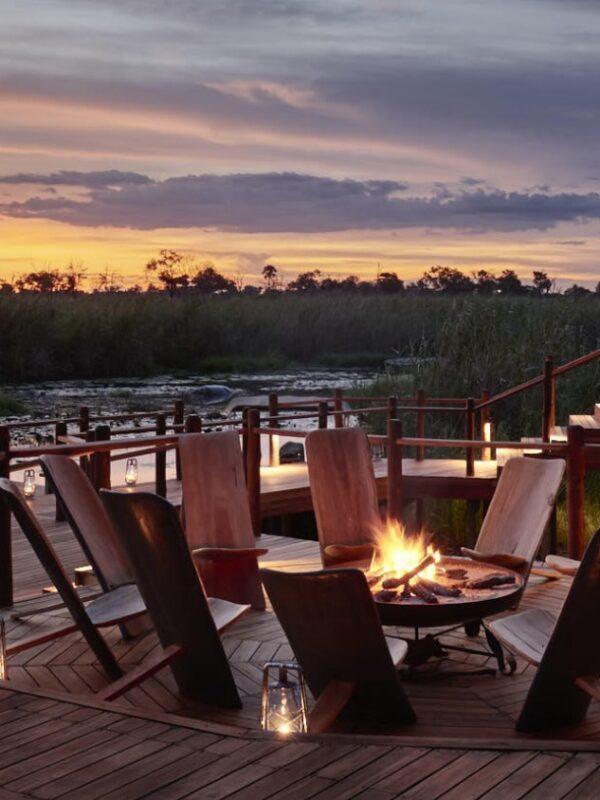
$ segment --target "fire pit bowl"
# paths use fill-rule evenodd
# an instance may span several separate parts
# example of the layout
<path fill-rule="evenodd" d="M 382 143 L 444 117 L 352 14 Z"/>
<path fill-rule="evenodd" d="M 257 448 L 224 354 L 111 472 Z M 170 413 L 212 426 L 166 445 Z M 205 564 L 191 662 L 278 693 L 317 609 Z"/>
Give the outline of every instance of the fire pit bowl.
<path fill-rule="evenodd" d="M 461 594 L 455 597 L 436 596 L 436 602 L 429 603 L 412 595 L 403 598 L 401 586 L 393 600 L 386 602 L 376 597 L 381 590 L 381 583 L 372 583 L 372 577 L 367 574 L 379 614 L 383 625 L 422 628 L 433 628 L 476 621 L 507 610 L 517 605 L 524 588 L 524 579 L 520 574 L 508 568 L 464 558 L 443 556 L 437 565 L 435 581 L 444 587 L 459 587 Z M 491 575 L 504 576 L 512 583 L 481 589 L 468 589 L 469 582 L 479 580 Z M 465 579 L 455 579 L 438 573 L 446 570 L 461 570 L 465 572 Z M 346 566 L 360 567 L 366 574 L 369 564 L 355 562 Z"/>

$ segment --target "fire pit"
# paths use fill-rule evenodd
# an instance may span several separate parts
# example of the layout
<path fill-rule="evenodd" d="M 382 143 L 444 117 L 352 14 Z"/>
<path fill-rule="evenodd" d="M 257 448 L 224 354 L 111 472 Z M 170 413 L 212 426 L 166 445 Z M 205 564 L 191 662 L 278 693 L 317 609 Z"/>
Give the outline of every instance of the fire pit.
<path fill-rule="evenodd" d="M 429 543 L 426 536 L 407 536 L 399 523 L 388 523 L 376 536 L 376 545 L 372 561 L 365 572 L 383 624 L 400 626 L 431 627 L 467 623 L 501 612 L 516 604 L 524 587 L 523 578 L 511 569 L 464 558 L 444 556 Z"/>

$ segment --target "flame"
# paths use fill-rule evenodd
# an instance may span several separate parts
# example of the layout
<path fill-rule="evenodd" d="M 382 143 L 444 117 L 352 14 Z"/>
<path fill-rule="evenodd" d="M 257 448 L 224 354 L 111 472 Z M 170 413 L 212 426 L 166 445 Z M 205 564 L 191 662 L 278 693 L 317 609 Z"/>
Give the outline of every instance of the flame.
<path fill-rule="evenodd" d="M 441 553 L 433 548 L 430 543 L 430 537 L 422 533 L 415 536 L 408 536 L 403 526 L 396 521 L 390 520 L 380 530 L 376 531 L 374 536 L 375 548 L 368 574 L 373 575 L 385 575 L 399 577 L 413 569 L 420 563 L 427 554 L 433 555 L 435 561 L 418 574 L 424 579 L 435 580 L 435 564 L 441 560 Z"/>

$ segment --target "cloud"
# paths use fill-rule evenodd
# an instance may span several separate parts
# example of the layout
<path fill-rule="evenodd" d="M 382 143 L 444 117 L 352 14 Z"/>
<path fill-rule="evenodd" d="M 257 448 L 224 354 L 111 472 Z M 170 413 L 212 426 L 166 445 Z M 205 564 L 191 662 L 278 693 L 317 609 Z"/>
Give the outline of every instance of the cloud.
<path fill-rule="evenodd" d="M 62 170 L 58 172 L 48 174 L 28 173 L 19 173 L 11 175 L 0 176 L 0 183 L 7 184 L 35 184 L 53 187 L 58 186 L 73 186 L 90 188 L 147 184 L 153 182 L 150 178 L 139 173 L 114 170 L 83 172 L 76 171 Z"/>
<path fill-rule="evenodd" d="M 432 196 L 409 196 L 406 184 L 398 181 L 336 179 L 288 172 L 276 173 L 215 175 L 190 175 L 163 180 L 93 187 L 83 199 L 36 196 L 0 205 L 0 213 L 10 217 L 48 219 L 80 226 L 127 228 L 150 230 L 162 228 L 197 228 L 256 233 L 293 232 L 311 233 L 353 230 L 379 230 L 401 228 L 449 228 L 478 233 L 535 230 L 546 230 L 561 222 L 583 221 L 600 218 L 600 193 L 558 193 L 488 190 L 482 189 L 438 192 Z"/>

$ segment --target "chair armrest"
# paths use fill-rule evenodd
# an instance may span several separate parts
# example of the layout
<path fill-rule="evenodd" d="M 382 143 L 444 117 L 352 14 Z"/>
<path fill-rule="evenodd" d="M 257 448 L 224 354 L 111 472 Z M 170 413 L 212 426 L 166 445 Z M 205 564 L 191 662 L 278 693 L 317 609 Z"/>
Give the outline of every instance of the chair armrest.
<path fill-rule="evenodd" d="M 236 548 L 214 547 L 200 547 L 192 550 L 192 555 L 194 559 L 205 560 L 218 561 L 235 560 L 243 558 L 259 557 L 268 553 L 268 548 Z"/>
<path fill-rule="evenodd" d="M 524 568 L 529 564 L 528 560 L 522 557 L 511 554 L 503 553 L 484 553 L 461 546 L 461 551 L 462 555 L 475 561 L 484 562 L 517 570 Z"/>
<path fill-rule="evenodd" d="M 331 558 L 338 559 L 341 561 L 355 561 L 371 559 L 374 551 L 374 545 L 370 543 L 355 545 L 334 544 L 326 546 L 324 549 L 325 554 Z"/>
<path fill-rule="evenodd" d="M 552 554 L 548 554 L 545 559 L 545 563 L 551 568 L 565 575 L 575 575 L 580 565 L 580 561 Z"/>

